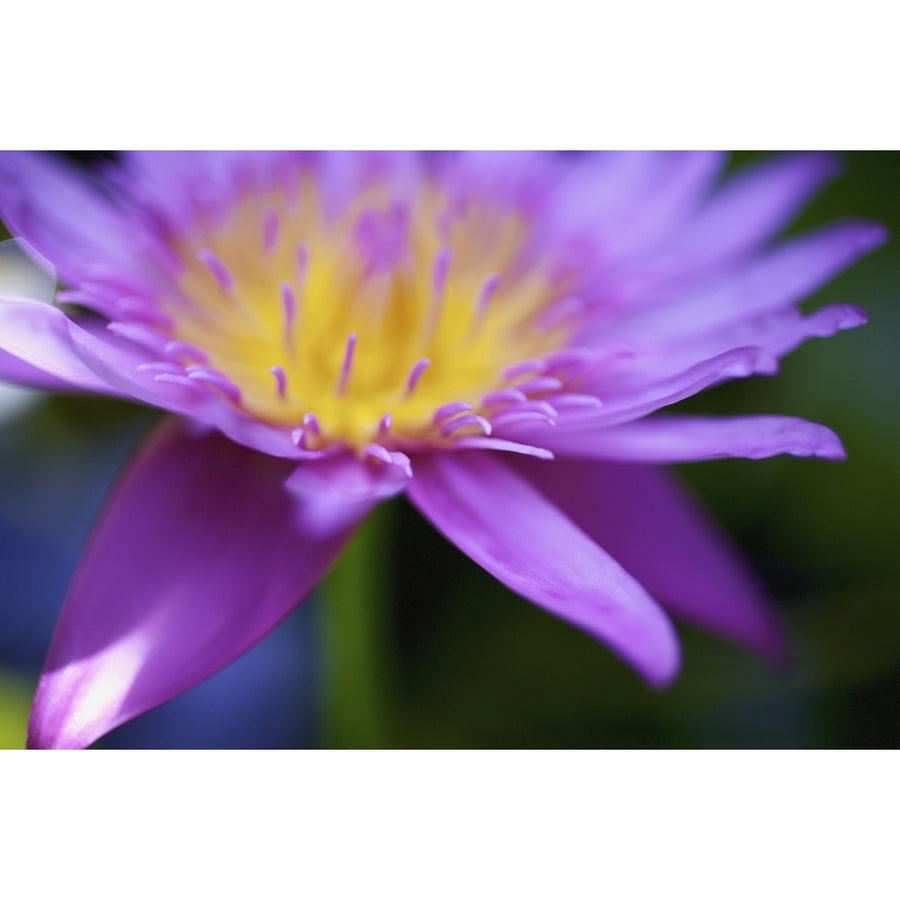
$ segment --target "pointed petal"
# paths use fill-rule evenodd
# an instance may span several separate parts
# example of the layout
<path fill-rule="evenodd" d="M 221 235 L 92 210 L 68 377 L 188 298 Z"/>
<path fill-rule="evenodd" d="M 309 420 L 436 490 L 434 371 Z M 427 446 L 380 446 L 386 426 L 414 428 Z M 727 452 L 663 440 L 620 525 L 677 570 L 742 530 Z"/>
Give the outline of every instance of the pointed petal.
<path fill-rule="evenodd" d="M 858 307 L 850 305 L 831 305 L 805 316 L 795 307 L 790 307 L 726 326 L 718 330 L 683 336 L 676 341 L 669 342 L 663 337 L 644 345 L 640 338 L 617 359 L 612 359 L 602 378 L 596 378 L 592 387 L 603 396 L 632 393 L 637 390 L 643 391 L 654 382 L 675 377 L 706 360 L 717 358 L 736 347 L 758 347 L 778 360 L 809 339 L 829 337 L 842 330 L 855 328 L 867 323 L 867 314 Z"/>
<path fill-rule="evenodd" d="M 415 475 L 408 492 L 413 503 L 452 542 L 512 590 L 608 644 L 639 671 L 646 680 L 662 686 L 675 676 L 679 663 L 678 641 L 670 622 L 640 585 L 541 493 L 490 452 L 474 451 L 424 455 L 415 459 Z"/>
<path fill-rule="evenodd" d="M 561 418 L 556 425 L 511 424 L 505 427 L 503 436 L 544 447 L 553 453 L 553 446 L 572 435 L 574 440 L 583 441 L 589 436 L 614 426 L 637 420 L 728 379 L 747 377 L 758 374 L 771 374 L 777 370 L 777 360 L 761 348 L 751 346 L 734 349 L 700 362 L 674 374 L 628 390 L 619 389 L 622 395 L 606 394 L 609 388 L 600 377 L 590 389 L 597 394 L 604 403 L 600 408 L 578 415 Z"/>
<path fill-rule="evenodd" d="M 737 641 L 781 664 L 788 654 L 768 596 L 729 540 L 678 482 L 662 469 L 636 465 L 621 465 L 583 460 L 558 460 L 550 464 L 517 458 L 514 467 L 609 552 L 672 614 Z"/>
<path fill-rule="evenodd" d="M 76 327 L 59 308 L 40 301 L 23 299 L 0 299 L 0 377 L 20 384 L 57 390 L 82 390 L 111 394 L 119 393 L 87 366 L 73 344 L 72 329 Z"/>
<path fill-rule="evenodd" d="M 878 223 L 850 220 L 823 227 L 786 242 L 759 259 L 701 285 L 693 284 L 673 292 L 658 292 L 658 301 L 627 316 L 604 336 L 608 339 L 637 332 L 646 336 L 659 335 L 670 341 L 683 337 L 691 338 L 701 332 L 735 326 L 759 316 L 788 308 L 810 295 L 860 258 L 881 246 L 887 238 L 886 230 Z"/>
<path fill-rule="evenodd" d="M 353 522 L 336 531 L 317 529 L 306 504 L 283 487 L 293 465 L 252 452 L 215 434 L 194 437 L 178 420 L 168 420 L 148 441 L 116 488 L 70 589 L 39 684 L 29 729 L 30 747 L 84 747 L 109 730 L 198 683 L 240 655 L 290 613 L 324 573 L 370 505 L 358 504 Z"/>
<path fill-rule="evenodd" d="M 606 250 L 614 256 L 630 255 L 651 250 L 683 223 L 711 187 L 726 162 L 725 154 L 716 152 L 677 152 L 673 154 L 661 154 L 660 168 L 666 173 L 660 184 L 635 206 L 628 221 L 619 225 L 606 241 Z"/>
<path fill-rule="evenodd" d="M 121 217 L 111 201 L 88 175 L 53 153 L 0 152 L 0 213 L 12 230 L 54 265 L 66 281 L 76 281 L 80 272 L 97 261 L 113 258 L 128 239 L 129 229 L 123 227 Z"/>
<path fill-rule="evenodd" d="M 606 429 L 562 432 L 558 435 L 550 428 L 542 442 L 556 455 L 627 462 L 665 464 L 733 457 L 760 459 L 782 454 L 804 457 L 813 456 L 831 460 L 843 460 L 846 456 L 840 440 L 828 427 L 797 418 L 780 416 L 704 417 L 665 415 Z"/>
<path fill-rule="evenodd" d="M 675 239 L 667 250 L 667 255 L 678 269 L 697 269 L 737 256 L 762 244 L 791 220 L 796 213 L 823 184 L 839 171 L 839 162 L 829 153 L 791 153 L 776 159 L 768 159 L 740 170 L 721 187 L 699 213 Z"/>

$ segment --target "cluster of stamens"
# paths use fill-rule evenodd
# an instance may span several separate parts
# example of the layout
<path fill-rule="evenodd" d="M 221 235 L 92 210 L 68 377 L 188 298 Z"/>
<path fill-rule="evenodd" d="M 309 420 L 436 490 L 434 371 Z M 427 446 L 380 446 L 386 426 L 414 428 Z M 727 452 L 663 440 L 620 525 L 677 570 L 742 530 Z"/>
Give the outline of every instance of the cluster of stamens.
<path fill-rule="evenodd" d="M 401 203 L 376 186 L 338 214 L 326 212 L 315 184 L 308 179 L 294 197 L 282 192 L 246 197 L 221 221 L 199 221 L 194 232 L 172 245 L 181 265 L 171 288 L 154 307 L 123 304 L 112 330 L 158 350 L 158 359 L 141 367 L 156 380 L 214 392 L 248 417 L 289 427 L 298 449 L 316 452 L 327 446 L 347 446 L 378 459 L 394 448 L 472 442 L 519 422 L 554 423 L 562 410 L 598 402 L 576 390 L 577 377 L 587 362 L 584 351 L 569 344 L 583 309 L 565 274 L 552 274 L 551 263 L 531 245 L 528 223 L 520 216 L 479 203 L 454 201 L 426 186 L 414 200 Z"/>

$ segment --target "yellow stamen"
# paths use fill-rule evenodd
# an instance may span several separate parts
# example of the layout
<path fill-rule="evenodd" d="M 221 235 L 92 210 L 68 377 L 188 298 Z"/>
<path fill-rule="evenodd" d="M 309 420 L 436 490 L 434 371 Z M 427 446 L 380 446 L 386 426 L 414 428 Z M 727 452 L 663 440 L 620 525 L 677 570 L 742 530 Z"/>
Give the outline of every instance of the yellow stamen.
<path fill-rule="evenodd" d="M 384 436 L 384 416 L 390 414 L 390 435 L 399 440 L 439 439 L 440 430 L 433 420 L 435 411 L 455 401 L 469 404 L 478 416 L 483 395 L 516 383 L 503 378 L 503 371 L 521 360 L 539 357 L 567 343 L 571 328 L 563 322 L 540 326 L 537 315 L 562 296 L 561 286 L 548 283 L 546 261 L 526 258 L 529 223 L 507 211 L 473 203 L 447 217 L 448 199 L 435 188 L 424 189 L 409 208 L 402 208 L 382 189 L 366 191 L 339 216 L 328 218 L 315 183 L 305 180 L 298 199 L 274 194 L 247 197 L 234 207 L 224 224 L 202 226 L 177 248 L 186 265 L 175 294 L 165 300 L 166 311 L 176 323 L 172 338 L 203 349 L 211 366 L 239 388 L 242 410 L 264 421 L 298 427 L 307 413 L 314 413 L 321 430 L 320 443 L 336 441 L 361 449 Z"/>

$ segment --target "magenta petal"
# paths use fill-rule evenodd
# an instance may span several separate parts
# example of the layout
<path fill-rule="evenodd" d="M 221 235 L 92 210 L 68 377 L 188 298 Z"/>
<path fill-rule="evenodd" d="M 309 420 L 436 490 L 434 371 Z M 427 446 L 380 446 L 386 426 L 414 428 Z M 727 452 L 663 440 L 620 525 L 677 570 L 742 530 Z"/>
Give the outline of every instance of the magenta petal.
<path fill-rule="evenodd" d="M 423 455 L 415 460 L 415 475 L 408 492 L 413 503 L 446 537 L 504 584 L 546 610 L 570 622 L 611 646 L 651 683 L 662 685 L 673 679 L 679 665 L 679 643 L 670 622 L 642 587 L 551 502 L 493 453 L 473 450 L 446 454 Z"/>
<path fill-rule="evenodd" d="M 558 460 L 550 464 L 517 458 L 515 467 L 629 571 L 671 614 L 740 642 L 780 664 L 788 655 L 768 596 L 729 540 L 677 481 L 661 468 L 633 465 L 621 465 L 583 460 Z"/>
<path fill-rule="evenodd" d="M 611 428 L 590 431 L 548 432 L 543 443 L 557 455 L 631 462 L 664 464 L 734 457 L 761 459 L 781 454 L 839 460 L 847 456 L 837 435 L 825 426 L 792 417 L 777 416 L 703 417 L 664 415 Z"/>
<path fill-rule="evenodd" d="M 317 530 L 309 523 L 304 504 L 283 487 L 293 465 L 252 452 L 217 435 L 193 436 L 178 420 L 169 420 L 149 439 L 115 490 L 75 577 L 58 624 L 37 691 L 29 729 L 29 746 L 40 748 L 86 747 L 109 730 L 187 689 L 219 670 L 259 640 L 299 603 L 328 568 L 368 506 L 358 504 L 354 520 L 337 530 Z"/>

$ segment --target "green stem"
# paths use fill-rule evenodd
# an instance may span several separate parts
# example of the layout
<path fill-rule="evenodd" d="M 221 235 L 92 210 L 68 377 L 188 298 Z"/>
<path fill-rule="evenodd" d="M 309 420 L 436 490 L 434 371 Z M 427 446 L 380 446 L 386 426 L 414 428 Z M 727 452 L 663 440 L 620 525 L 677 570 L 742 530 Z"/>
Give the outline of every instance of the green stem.
<path fill-rule="evenodd" d="M 367 519 L 344 550 L 336 565 L 320 587 L 323 598 L 322 611 L 325 642 L 324 746 L 335 748 L 375 748 L 391 746 L 391 706 L 389 646 L 392 593 L 390 578 L 393 504 L 382 503 Z"/>

